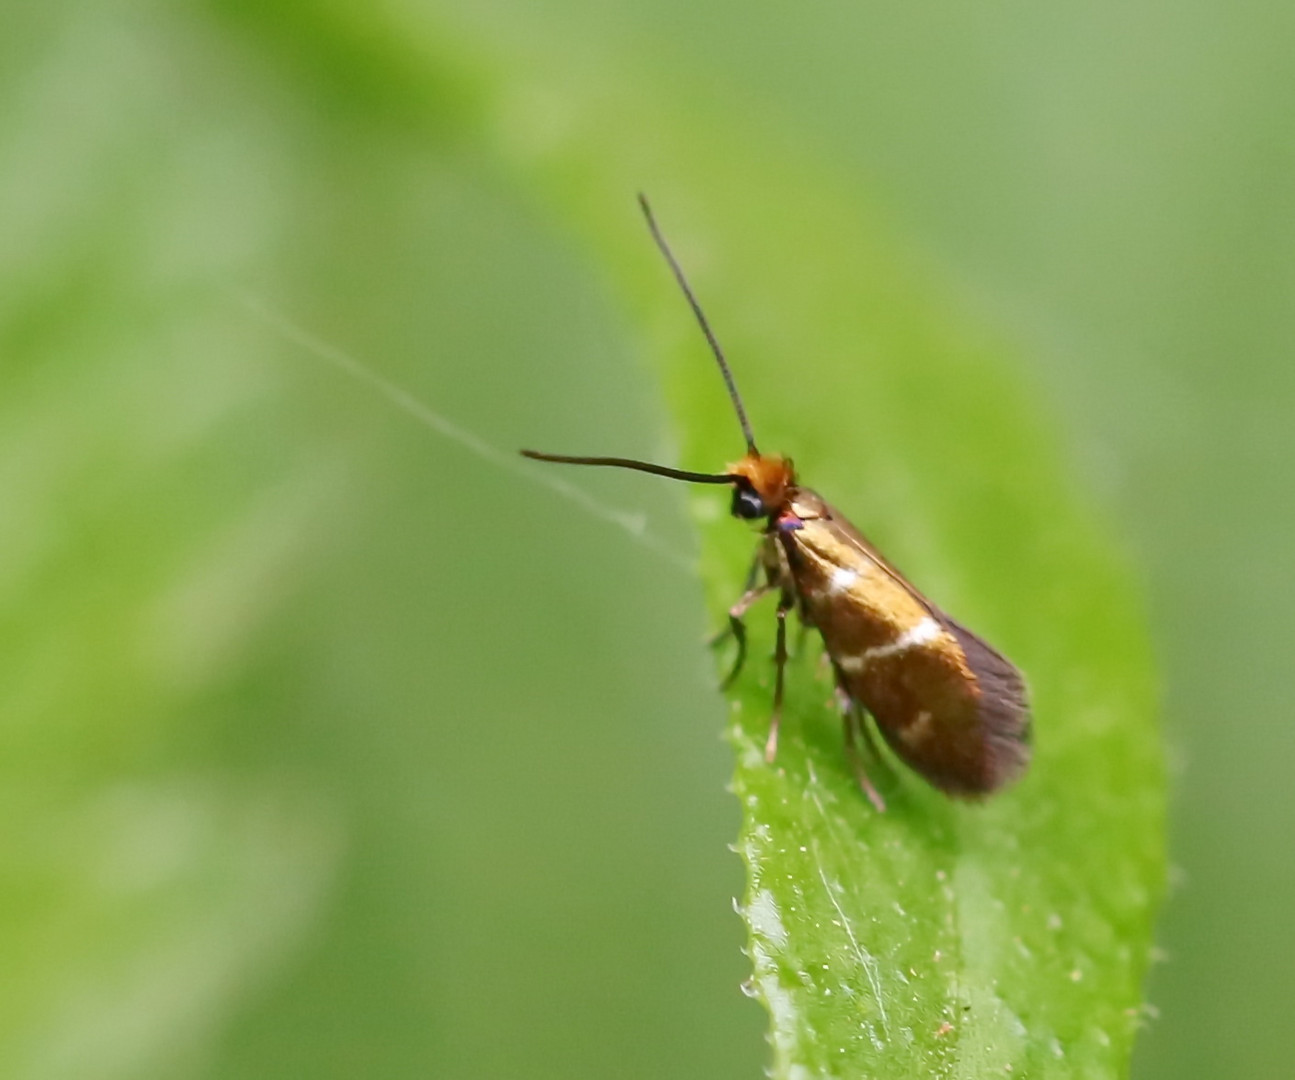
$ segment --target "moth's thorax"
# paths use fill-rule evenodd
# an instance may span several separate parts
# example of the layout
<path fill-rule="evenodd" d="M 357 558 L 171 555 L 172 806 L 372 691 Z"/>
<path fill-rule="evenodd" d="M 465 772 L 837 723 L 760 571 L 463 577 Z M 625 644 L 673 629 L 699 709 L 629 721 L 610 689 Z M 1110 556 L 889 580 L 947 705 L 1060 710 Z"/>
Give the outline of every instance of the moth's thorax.
<path fill-rule="evenodd" d="M 792 463 L 789 459 L 776 455 L 763 455 L 752 450 L 738 462 L 729 465 L 726 470 L 727 474 L 745 479 L 771 513 L 781 511 L 790 493 L 795 491 L 795 475 Z"/>

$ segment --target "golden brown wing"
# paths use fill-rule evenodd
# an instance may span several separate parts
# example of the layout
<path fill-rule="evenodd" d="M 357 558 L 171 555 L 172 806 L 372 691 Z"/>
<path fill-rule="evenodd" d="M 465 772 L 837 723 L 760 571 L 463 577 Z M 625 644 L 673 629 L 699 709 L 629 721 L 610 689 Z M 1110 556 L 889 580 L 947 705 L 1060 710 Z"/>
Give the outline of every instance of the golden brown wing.
<path fill-rule="evenodd" d="M 1030 719 L 1024 683 L 1015 667 L 985 642 L 939 610 L 907 581 L 859 532 L 814 493 L 801 488 L 791 501 L 791 511 L 802 521 L 799 528 L 779 534 L 807 617 L 820 630 L 843 690 L 871 713 L 887 742 L 903 760 L 933 784 L 951 794 L 973 796 L 987 794 L 1019 775 L 1028 762 Z"/>

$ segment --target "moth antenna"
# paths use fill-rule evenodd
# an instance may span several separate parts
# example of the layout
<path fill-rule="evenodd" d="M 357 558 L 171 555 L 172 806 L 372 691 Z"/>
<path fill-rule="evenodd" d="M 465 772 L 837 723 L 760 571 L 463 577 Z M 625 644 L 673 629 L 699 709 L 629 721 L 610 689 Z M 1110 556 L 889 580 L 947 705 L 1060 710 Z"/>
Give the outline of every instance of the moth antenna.
<path fill-rule="evenodd" d="M 740 423 L 749 453 L 758 454 L 751 427 L 733 377 L 717 339 L 679 264 L 659 228 L 650 205 L 645 195 L 640 192 L 638 200 L 654 240 L 669 265 L 697 320 L 719 366 Z"/>
<path fill-rule="evenodd" d="M 695 483 L 728 484 L 734 483 L 736 479 L 733 475 L 703 473 L 688 471 L 636 460 L 612 457 L 589 457 L 551 454 L 528 450 L 521 450 L 521 455 L 530 459 L 550 462 L 623 468 Z"/>

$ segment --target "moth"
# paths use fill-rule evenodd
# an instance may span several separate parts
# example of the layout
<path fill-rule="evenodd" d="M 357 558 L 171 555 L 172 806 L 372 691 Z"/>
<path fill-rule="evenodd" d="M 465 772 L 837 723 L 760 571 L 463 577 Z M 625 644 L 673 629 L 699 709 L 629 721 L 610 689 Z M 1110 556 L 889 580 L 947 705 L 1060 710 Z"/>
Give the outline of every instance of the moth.
<path fill-rule="evenodd" d="M 690 306 L 718 364 L 747 446 L 743 457 L 716 474 L 693 472 L 633 459 L 560 455 L 523 450 L 522 455 L 539 461 L 630 469 L 693 483 L 731 486 L 731 514 L 742 520 L 762 523 L 761 537 L 745 589 L 728 614 L 728 628 L 717 640 L 732 636 L 737 653 L 725 686 L 738 676 L 746 657 L 746 614 L 764 596 L 776 593 L 775 685 L 765 759 L 775 761 L 783 706 L 788 614 L 796 612 L 803 625 L 820 633 L 842 705 L 847 755 L 861 789 L 880 811 L 885 805 L 862 765 L 859 744 L 864 740 L 875 753 L 867 723 L 868 715 L 896 756 L 940 791 L 963 798 L 985 797 L 1019 776 L 1029 763 L 1031 719 L 1023 677 L 1005 657 L 926 598 L 832 505 L 798 481 L 791 459 L 760 452 L 730 368 L 708 320 L 659 227 L 645 197 L 638 198 L 652 236 Z"/>

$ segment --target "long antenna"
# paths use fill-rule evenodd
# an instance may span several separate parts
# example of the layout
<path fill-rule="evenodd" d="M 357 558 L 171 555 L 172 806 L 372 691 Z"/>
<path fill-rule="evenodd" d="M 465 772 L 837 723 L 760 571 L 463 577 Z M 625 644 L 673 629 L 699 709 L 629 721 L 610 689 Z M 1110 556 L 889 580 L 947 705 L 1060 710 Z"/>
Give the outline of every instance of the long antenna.
<path fill-rule="evenodd" d="M 672 253 L 657 224 L 652 210 L 646 196 L 640 193 L 638 200 L 654 240 L 667 261 L 677 281 L 696 317 L 719 366 L 738 417 L 746 441 L 748 452 L 754 454 L 758 453 L 752 431 L 732 374 L 716 337 L 680 266 Z"/>
<path fill-rule="evenodd" d="M 551 454 L 528 450 L 522 450 L 520 455 L 534 460 L 583 465 L 604 466 L 630 469 L 694 483 L 733 483 L 735 478 L 729 474 L 711 474 L 688 471 L 636 460 L 611 457 L 589 457 Z"/>

